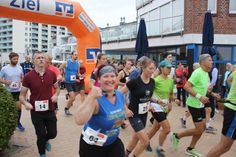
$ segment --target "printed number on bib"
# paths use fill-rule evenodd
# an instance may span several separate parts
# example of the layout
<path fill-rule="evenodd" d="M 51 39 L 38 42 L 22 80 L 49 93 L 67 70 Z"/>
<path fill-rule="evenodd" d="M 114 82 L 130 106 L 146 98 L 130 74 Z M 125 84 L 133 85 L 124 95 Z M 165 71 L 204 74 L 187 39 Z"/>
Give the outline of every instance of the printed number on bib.
<path fill-rule="evenodd" d="M 41 101 L 35 101 L 35 111 L 48 111 L 49 109 L 49 105 L 48 100 L 43 100 Z"/>
<path fill-rule="evenodd" d="M 83 133 L 83 140 L 88 144 L 92 145 L 103 146 L 104 144 L 107 140 L 107 135 L 106 135 L 94 130 L 93 129 L 88 127 Z"/>
<path fill-rule="evenodd" d="M 148 102 L 144 102 L 146 103 L 140 103 L 139 106 L 139 114 L 144 114 L 148 112 Z"/>
<path fill-rule="evenodd" d="M 12 82 L 9 87 L 12 89 L 19 89 L 20 87 L 20 82 Z"/>
<path fill-rule="evenodd" d="M 71 75 L 70 77 L 70 81 L 75 81 L 76 79 L 76 75 Z"/>

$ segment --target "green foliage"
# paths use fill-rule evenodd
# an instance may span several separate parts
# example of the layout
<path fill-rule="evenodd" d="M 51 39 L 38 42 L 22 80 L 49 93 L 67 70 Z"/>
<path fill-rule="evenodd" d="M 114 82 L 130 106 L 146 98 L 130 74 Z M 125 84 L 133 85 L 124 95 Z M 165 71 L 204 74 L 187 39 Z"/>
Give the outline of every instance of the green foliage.
<path fill-rule="evenodd" d="M 5 90 L 5 89 L 0 83 L 0 152 L 4 150 L 8 145 L 10 139 L 16 127 L 17 121 L 17 113 L 16 104 L 11 94 Z"/>

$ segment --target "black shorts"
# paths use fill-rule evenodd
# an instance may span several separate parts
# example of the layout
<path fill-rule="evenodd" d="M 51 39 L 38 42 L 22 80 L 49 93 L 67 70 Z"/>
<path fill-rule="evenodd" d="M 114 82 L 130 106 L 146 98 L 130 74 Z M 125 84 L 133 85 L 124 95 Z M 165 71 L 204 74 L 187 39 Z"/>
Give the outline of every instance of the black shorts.
<path fill-rule="evenodd" d="M 211 108 L 215 106 L 214 102 L 215 104 L 214 99 L 214 97 L 210 95 L 207 95 L 208 99 L 209 97 L 209 102 L 205 104 L 204 103 L 204 108 L 208 107 L 212 107 Z"/>
<path fill-rule="evenodd" d="M 232 139 L 236 140 L 236 111 L 233 110 L 228 108 L 229 107 L 225 107 L 224 112 L 224 118 L 222 132 L 223 135 Z"/>
<path fill-rule="evenodd" d="M 139 115 L 139 117 L 131 117 L 128 119 L 131 125 L 135 132 L 138 132 L 144 129 L 146 125 L 147 118 L 147 114 L 142 114 L 144 115 Z"/>
<path fill-rule="evenodd" d="M 65 83 L 65 88 L 67 89 L 68 93 L 73 92 L 78 92 L 79 90 L 79 85 L 78 87 L 77 83 Z"/>
<path fill-rule="evenodd" d="M 78 91 L 85 90 L 85 84 L 83 84 L 77 83 L 78 89 Z"/>
<path fill-rule="evenodd" d="M 194 122 L 200 122 L 204 119 L 206 118 L 205 109 L 206 108 L 195 108 L 188 106 L 189 111 L 191 114 L 193 121 Z"/>
<path fill-rule="evenodd" d="M 152 115 L 154 119 L 158 122 L 161 122 L 167 119 L 167 113 L 165 112 L 152 112 Z"/>
<path fill-rule="evenodd" d="M 80 144 L 79 153 L 80 157 L 125 157 L 125 152 L 124 145 L 120 139 L 118 137 L 116 141 L 111 144 L 110 145 L 101 147 L 102 146 L 91 145 L 87 144 L 82 138 L 83 136 L 82 134 L 80 140 Z"/>
<path fill-rule="evenodd" d="M 20 92 L 12 92 L 11 94 L 14 100 L 15 101 L 19 101 L 19 98 Z"/>

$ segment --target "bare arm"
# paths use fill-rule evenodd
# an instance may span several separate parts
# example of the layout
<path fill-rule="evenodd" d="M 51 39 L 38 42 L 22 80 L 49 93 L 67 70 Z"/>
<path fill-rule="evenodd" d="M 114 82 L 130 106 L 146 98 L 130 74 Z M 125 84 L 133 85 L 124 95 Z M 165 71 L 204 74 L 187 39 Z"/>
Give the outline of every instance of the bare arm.
<path fill-rule="evenodd" d="M 122 87 L 120 91 L 121 91 L 122 94 L 124 94 L 128 92 L 129 90 L 127 86 L 126 85 Z"/>
<path fill-rule="evenodd" d="M 76 124 L 81 125 L 85 124 L 92 116 L 94 114 L 98 113 L 99 109 L 97 99 L 98 97 L 102 96 L 102 92 L 100 88 L 93 86 L 89 94 L 84 101 L 78 108 L 75 115 L 75 120 Z"/>
<path fill-rule="evenodd" d="M 65 61 L 64 64 L 63 62 L 59 68 L 60 71 L 64 70 L 64 69 L 67 65 L 67 63 Z"/>
<path fill-rule="evenodd" d="M 27 101 L 26 102 L 26 97 L 28 89 L 28 88 L 22 86 L 20 94 L 19 99 L 22 105 L 23 104 L 27 110 L 29 110 L 33 109 L 32 105 Z"/>
<path fill-rule="evenodd" d="M 124 86 L 126 84 L 119 81 L 124 77 L 124 72 L 122 71 L 120 71 L 117 77 L 117 84 L 121 86 Z"/>
<path fill-rule="evenodd" d="M 10 85 L 12 81 L 2 79 L 1 77 L 0 79 L 0 83 L 7 84 L 5 85 Z"/>

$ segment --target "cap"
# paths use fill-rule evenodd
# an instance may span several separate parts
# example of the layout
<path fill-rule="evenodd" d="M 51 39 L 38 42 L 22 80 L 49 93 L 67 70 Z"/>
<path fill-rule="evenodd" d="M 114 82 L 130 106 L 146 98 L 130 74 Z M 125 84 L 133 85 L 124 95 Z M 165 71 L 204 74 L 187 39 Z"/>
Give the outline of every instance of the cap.
<path fill-rule="evenodd" d="M 169 61 L 165 60 L 163 60 L 159 65 L 159 67 L 170 67 L 168 68 L 172 67 L 172 65 Z"/>
<path fill-rule="evenodd" d="M 141 57 L 136 61 L 141 62 L 142 62 L 147 58 L 149 57 L 143 56 Z"/>

